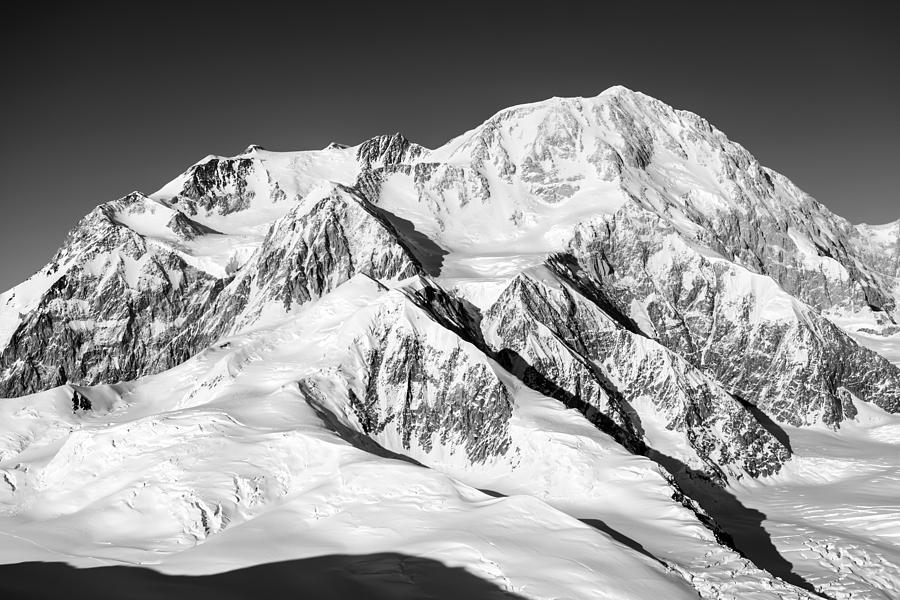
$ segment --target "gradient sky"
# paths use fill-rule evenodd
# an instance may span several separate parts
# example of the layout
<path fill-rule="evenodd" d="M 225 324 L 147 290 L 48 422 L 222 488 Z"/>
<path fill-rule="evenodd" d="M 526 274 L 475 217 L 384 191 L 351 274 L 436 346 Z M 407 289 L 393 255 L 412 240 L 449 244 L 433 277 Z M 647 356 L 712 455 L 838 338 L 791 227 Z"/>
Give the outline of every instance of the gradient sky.
<path fill-rule="evenodd" d="M 40 3 L 3 9 L 0 126 L 3 133 L 0 181 L 0 290 L 9 288 L 43 266 L 78 219 L 96 205 L 137 189 L 149 194 L 207 154 L 236 155 L 252 142 L 273 150 L 314 149 L 333 141 L 355 144 L 376 134 L 398 132 L 432 148 L 476 125 L 506 106 L 558 96 L 591 96 L 618 83 L 698 113 L 838 213 L 855 222 L 881 223 L 900 218 L 900 197 L 895 182 L 900 156 L 900 44 L 890 3 L 849 3 L 830 9 L 816 3 L 710 2 L 545 2 L 532 9 L 525 3 L 376 3 L 362 11 L 342 2 L 333 10 L 296 1 L 291 9 L 257 0 L 243 3 L 205 2 L 194 8 L 160 2 L 119 4 L 106 9 L 78 3 L 52 11 Z"/>

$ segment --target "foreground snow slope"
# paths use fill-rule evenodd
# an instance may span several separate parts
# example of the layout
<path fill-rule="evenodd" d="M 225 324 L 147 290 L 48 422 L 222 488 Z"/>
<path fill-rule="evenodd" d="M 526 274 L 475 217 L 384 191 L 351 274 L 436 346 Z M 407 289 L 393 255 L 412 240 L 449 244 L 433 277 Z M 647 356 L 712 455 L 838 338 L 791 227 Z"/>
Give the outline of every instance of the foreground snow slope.
<path fill-rule="evenodd" d="M 72 389 L 66 386 L 26 398 L 3 400 L 1 553 L 6 560 L 64 560 L 83 566 L 125 562 L 148 565 L 169 573 L 208 573 L 270 561 L 337 553 L 403 552 L 462 567 L 504 589 L 532 598 L 598 598 L 695 597 L 695 591 L 755 589 L 762 597 L 798 597 L 798 593 L 717 544 L 693 513 L 671 499 L 671 489 L 650 461 L 631 456 L 603 434 L 555 402 L 518 386 L 510 375 L 487 363 L 516 406 L 508 421 L 510 450 L 477 467 L 475 479 L 489 478 L 510 493 L 524 492 L 523 482 L 543 483 L 522 495 L 494 498 L 438 471 L 455 471 L 454 444 L 412 454 L 435 465 L 430 469 L 354 447 L 327 425 L 343 418 L 353 423 L 349 406 L 332 406 L 336 413 L 323 421 L 325 407 L 309 403 L 297 383 L 341 368 L 330 355 L 343 356 L 342 336 L 353 335 L 356 321 L 369 320 L 385 306 L 406 305 L 401 294 L 359 276 L 277 327 L 229 339 L 171 371 L 128 384 L 76 389 L 91 402 L 91 410 L 71 410 Z M 666 563 L 614 541 L 609 535 L 562 512 L 567 508 L 579 517 L 621 519 L 639 505 L 655 516 L 657 531 L 670 530 L 697 549 L 683 562 Z M 423 340 L 452 345 L 454 335 L 431 322 L 417 325 Z M 461 352 L 478 353 L 458 340 Z"/>
<path fill-rule="evenodd" d="M 0 297 L 0 556 L 7 561 L 60 559 L 79 565 L 139 563 L 170 573 L 207 573 L 299 557 L 388 552 L 437 559 L 525 597 L 611 597 L 798 598 L 819 591 L 831 597 L 878 598 L 900 594 L 895 573 L 896 426 L 900 407 L 898 224 L 853 226 L 809 197 L 701 118 L 618 86 L 592 98 L 554 99 L 506 109 L 436 150 L 423 148 L 396 134 L 314 152 L 269 152 L 253 145 L 237 157 L 206 157 L 152 195 L 137 192 L 97 207 L 74 228 L 47 267 Z"/>

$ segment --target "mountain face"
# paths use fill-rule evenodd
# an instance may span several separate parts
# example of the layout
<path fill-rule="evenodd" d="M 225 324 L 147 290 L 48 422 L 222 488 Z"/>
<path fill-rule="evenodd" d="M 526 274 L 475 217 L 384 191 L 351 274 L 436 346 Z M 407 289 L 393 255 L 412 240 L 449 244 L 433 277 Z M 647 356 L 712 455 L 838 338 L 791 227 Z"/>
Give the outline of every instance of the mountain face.
<path fill-rule="evenodd" d="M 757 422 L 753 415 L 719 385 L 676 354 L 613 319 L 594 302 L 577 290 L 577 282 L 570 283 L 550 269 L 517 276 L 487 312 L 482 324 L 491 346 L 516 357 L 519 361 L 510 361 L 513 372 L 518 364 L 525 366 L 522 376 L 526 383 L 549 386 L 548 395 L 559 389 L 573 403 L 583 402 L 590 406 L 588 416 L 598 410 L 601 419 L 610 419 L 626 447 L 638 448 L 643 444 L 659 447 L 658 434 L 642 426 L 642 418 L 663 418 L 666 432 L 676 431 L 683 436 L 691 451 L 677 457 L 693 467 L 724 477 L 723 469 L 737 475 L 745 471 L 754 477 L 774 473 L 789 456 L 788 450 Z"/>
<path fill-rule="evenodd" d="M 5 396 L 17 396 L 75 381 L 88 384 L 133 379 L 149 371 L 163 370 L 187 358 L 171 345 L 186 323 L 199 317 L 222 289 L 223 281 L 189 262 L 180 247 L 198 237 L 213 232 L 165 205 L 135 192 L 118 201 L 107 203 L 90 212 L 72 231 L 49 265 L 21 288 L 33 283 L 44 289 L 25 301 L 29 310 L 18 315 L 15 329 L 7 333 L 0 361 L 4 374 L 0 386 Z M 7 306 L 14 305 L 20 290 L 16 288 L 7 295 Z"/>
<path fill-rule="evenodd" d="M 870 402 L 890 412 L 900 411 L 900 371 L 883 357 L 854 343 L 846 334 L 816 311 L 792 297 L 771 279 L 697 250 L 654 215 L 636 209 L 619 211 L 613 218 L 580 225 L 572 249 L 580 264 L 596 280 L 603 281 L 620 309 L 645 315 L 652 336 L 696 366 L 714 375 L 723 385 L 779 420 L 794 425 L 822 423 L 834 426 L 856 414 L 851 396 Z"/>
<path fill-rule="evenodd" d="M 252 146 L 236 157 L 206 157 L 151 196 L 136 192 L 99 206 L 78 223 L 47 267 L 0 298 L 0 532 L 73 557 L 151 563 L 166 573 L 195 573 L 336 551 L 429 553 L 523 597 L 728 597 L 877 597 L 883 588 L 900 594 L 900 554 L 875 536 L 867 547 L 832 528 L 807 539 L 844 550 L 820 553 L 820 567 L 784 558 L 748 501 L 767 486 L 812 485 L 807 464 L 830 465 L 817 435 L 858 447 L 848 469 L 893 469 L 900 418 L 900 224 L 855 226 L 836 216 L 701 118 L 618 86 L 593 98 L 555 99 L 507 109 L 436 150 L 426 149 L 397 134 L 317 151 L 279 153 Z M 806 532 L 805 513 L 787 512 L 783 526 Z M 259 531 L 281 540 L 274 554 L 257 549 Z M 44 559 L 38 550 L 9 546 L 8 551 Z"/>

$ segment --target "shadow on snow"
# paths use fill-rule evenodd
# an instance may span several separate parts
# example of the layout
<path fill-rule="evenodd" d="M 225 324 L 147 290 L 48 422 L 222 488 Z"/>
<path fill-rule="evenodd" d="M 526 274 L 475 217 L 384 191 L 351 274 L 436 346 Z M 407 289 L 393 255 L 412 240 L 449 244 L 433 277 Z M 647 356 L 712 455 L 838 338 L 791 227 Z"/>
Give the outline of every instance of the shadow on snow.
<path fill-rule="evenodd" d="M 46 600 L 62 598 L 69 600 L 181 600 L 234 600 L 268 598 L 288 598 L 319 600 L 345 600 L 351 598 L 378 600 L 410 600 L 426 598 L 436 600 L 456 600 L 460 598 L 475 600 L 516 600 L 521 598 L 459 568 L 449 567 L 434 560 L 394 553 L 380 553 L 364 555 L 334 555 L 264 564 L 218 574 L 197 576 L 166 575 L 147 568 L 119 566 L 78 569 L 62 563 L 34 562 L 0 565 L 0 597 L 22 600 Z"/>

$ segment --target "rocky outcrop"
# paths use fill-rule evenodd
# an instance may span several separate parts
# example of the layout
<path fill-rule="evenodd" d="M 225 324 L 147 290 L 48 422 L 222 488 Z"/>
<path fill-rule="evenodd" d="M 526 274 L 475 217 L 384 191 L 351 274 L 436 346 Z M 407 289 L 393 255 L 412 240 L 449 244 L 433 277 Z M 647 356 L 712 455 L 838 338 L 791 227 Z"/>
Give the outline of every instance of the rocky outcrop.
<path fill-rule="evenodd" d="M 194 337 L 198 340 L 192 344 L 199 349 L 226 333 L 233 333 L 251 325 L 265 312 L 279 309 L 283 314 L 302 304 L 322 296 L 359 273 L 378 279 L 393 279 L 410 277 L 420 272 L 420 266 L 390 225 L 375 214 L 368 203 L 349 188 L 336 184 L 326 197 L 313 203 L 301 203 L 272 225 L 260 247 L 199 322 L 187 331 L 185 337 Z"/>
<path fill-rule="evenodd" d="M 380 278 L 409 277 L 419 272 L 419 267 L 389 224 L 382 221 L 350 189 L 337 186 L 329 196 L 311 205 L 299 205 L 273 224 L 255 255 L 232 276 L 220 278 L 192 266 L 177 245 L 142 235 L 120 222 L 122 206 L 133 206 L 133 201 L 121 201 L 98 207 L 75 228 L 47 271 L 63 269 L 66 274 L 54 280 L 33 310 L 26 314 L 0 355 L 0 394 L 15 397 L 70 382 L 87 385 L 128 380 L 161 371 L 183 362 L 224 334 L 252 325 L 268 309 L 279 309 L 282 314 L 335 288 L 358 272 Z M 172 219 L 187 224 L 188 232 L 170 231 L 185 241 L 210 231 L 177 211 Z"/>
<path fill-rule="evenodd" d="M 812 308 L 790 296 L 773 279 L 747 270 L 688 243 L 668 222 L 631 204 L 612 217 L 596 220 L 579 228 L 570 248 L 585 276 L 604 291 L 620 311 L 643 323 L 646 333 L 721 383 L 726 390 L 747 400 L 782 422 L 799 425 L 821 422 L 834 426 L 855 414 L 852 397 L 872 402 L 888 411 L 900 412 L 900 371 L 880 355 L 861 347 Z"/>
<path fill-rule="evenodd" d="M 300 386 L 312 404 L 323 410 L 338 405 L 334 412 L 345 416 L 350 427 L 377 441 L 390 450 L 414 456 L 460 457 L 471 463 L 480 463 L 506 453 L 510 445 L 509 424 L 513 410 L 512 396 L 498 376 L 488 358 L 480 349 L 440 323 L 442 318 L 431 313 L 430 306 L 420 304 L 424 298 L 392 290 L 360 325 L 341 361 L 319 376 L 305 379 Z"/>
<path fill-rule="evenodd" d="M 255 194 L 254 189 L 247 184 L 256 162 L 250 158 L 227 159 L 211 158 L 194 166 L 186 174 L 184 186 L 180 194 L 172 203 L 190 214 L 196 214 L 200 211 L 214 211 L 220 214 L 226 214 L 247 209 Z"/>
<path fill-rule="evenodd" d="M 623 140 L 611 143 L 622 157 L 635 156 L 634 147 L 648 158 L 631 162 L 621 176 L 622 183 L 635 202 L 675 224 L 681 234 L 744 267 L 774 279 L 785 291 L 821 311 L 836 307 L 849 311 L 870 310 L 895 318 L 896 304 L 890 291 L 893 286 L 864 258 L 853 240 L 856 230 L 852 225 L 810 197 L 782 175 L 762 166 L 747 150 L 695 114 L 676 110 L 645 95 L 618 88 L 608 101 L 608 117 L 601 122 Z"/>
<path fill-rule="evenodd" d="M 184 357 L 184 353 L 171 345 L 186 323 L 198 318 L 224 286 L 223 282 L 188 263 L 174 246 L 141 235 L 123 224 L 123 211 L 133 217 L 140 204 L 150 202 L 144 197 L 132 195 L 119 201 L 98 207 L 83 219 L 68 236 L 65 244 L 45 269 L 34 278 L 46 278 L 47 287 L 32 310 L 24 314 L 0 355 L 0 395 L 19 396 L 70 382 L 90 384 L 131 379 L 167 368 Z M 177 212 L 168 222 L 171 235 L 184 241 L 205 231 L 203 227 Z"/>
<path fill-rule="evenodd" d="M 205 216 L 212 215 L 225 216 L 249 210 L 256 205 L 265 206 L 285 201 L 288 197 L 281 184 L 270 172 L 260 154 L 264 150 L 259 146 L 251 146 L 242 154 L 235 157 L 222 157 L 210 156 L 192 166 L 156 194 L 168 205 L 191 216 Z"/>
<path fill-rule="evenodd" d="M 618 320 L 602 309 L 603 300 L 589 288 L 590 282 L 577 282 L 565 262 L 557 258 L 546 267 L 517 276 L 485 314 L 482 323 L 485 341 L 513 367 L 522 370 L 524 381 L 580 410 L 628 447 L 643 454 L 661 446 L 659 434 L 643 424 L 642 419 L 664 423 L 666 430 L 680 433 L 687 451 L 673 458 L 721 480 L 728 475 L 766 475 L 776 472 L 791 453 L 766 430 L 746 408 L 708 377 L 674 353 L 632 329 L 631 324 L 617 314 Z M 593 416 L 596 411 L 606 417 Z"/>
<path fill-rule="evenodd" d="M 374 170 L 380 168 L 387 168 L 401 164 L 407 164 L 420 156 L 426 149 L 411 142 L 400 133 L 378 136 L 364 142 L 357 148 L 357 159 L 364 170 Z"/>

